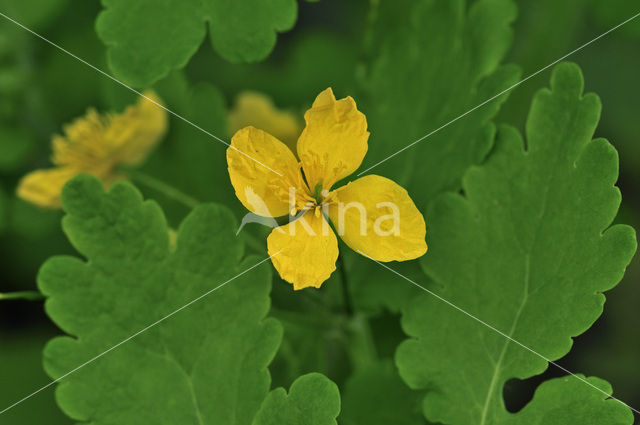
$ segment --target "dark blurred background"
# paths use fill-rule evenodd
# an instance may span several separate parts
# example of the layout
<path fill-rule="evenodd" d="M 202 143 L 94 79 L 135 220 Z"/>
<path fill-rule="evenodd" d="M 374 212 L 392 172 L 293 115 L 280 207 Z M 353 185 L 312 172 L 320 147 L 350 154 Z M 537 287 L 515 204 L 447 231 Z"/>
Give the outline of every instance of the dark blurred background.
<path fill-rule="evenodd" d="M 38 268 L 48 256 L 74 253 L 60 229 L 61 212 L 40 210 L 14 197 L 15 184 L 26 171 L 48 165 L 50 137 L 72 118 L 82 115 L 89 106 L 105 109 L 119 108 L 131 97 L 129 92 L 84 65 L 0 17 L 0 242 L 1 292 L 35 289 Z M 367 1 L 322 0 L 318 2 L 299 2 L 299 19 L 293 31 L 280 35 L 274 52 L 266 61 L 251 65 L 231 65 L 219 58 L 206 42 L 180 76 L 170 76 L 166 91 L 170 98 L 173 85 L 179 90 L 184 78 L 191 83 L 209 82 L 219 89 L 217 104 L 207 105 L 211 114 L 198 117 L 197 123 L 224 133 L 224 112 L 239 92 L 250 89 L 269 94 L 278 106 L 301 112 L 308 105 L 310 93 L 318 93 L 330 81 L 335 91 L 344 94 L 352 91 L 359 71 L 364 31 L 369 5 Z M 582 67 L 588 91 L 596 92 L 602 98 L 603 112 L 596 136 L 607 138 L 618 150 L 620 158 L 619 186 L 624 198 L 617 221 L 640 228 L 640 96 L 640 17 L 568 58 Z M 613 384 L 615 396 L 632 406 L 640 407 L 640 257 L 636 255 L 622 282 L 608 294 L 604 314 L 588 332 L 575 339 L 573 350 L 558 362 L 570 370 L 604 378 Z M 640 11 L 637 1 L 538 0 L 518 2 L 519 16 L 514 25 L 515 40 L 506 62 L 517 63 L 525 77 Z M 41 367 L 41 351 L 46 341 L 58 332 L 44 314 L 42 301 L 0 301 L 0 400 L 7 405 L 49 382 Z M 94 21 L 101 8 L 97 1 L 75 0 L 1 0 L 0 11 L 14 17 L 94 65 L 106 70 L 104 45 L 95 36 Z M 0 418 L 2 424 L 32 424 L 46 422 L 51 425 L 72 423 L 55 406 L 53 388 L 49 388 Z M 496 120 L 522 128 L 534 92 L 548 84 L 550 70 L 546 70 L 513 90 Z M 544 375 L 525 382 L 510 381 L 505 390 L 508 407 L 514 411 L 525 403 L 540 380 L 564 374 L 552 366 Z M 184 125 L 172 120 L 170 137 L 203 138 Z M 206 201 L 210 183 L 183 182 L 195 195 Z M 160 159 L 149 166 L 168 175 L 180 174 L 170 161 Z M 175 205 L 167 212 L 174 225 L 186 212 Z M 177 97 L 166 101 L 171 105 L 191 103 Z M 228 194 L 221 194 L 217 201 L 224 202 Z"/>

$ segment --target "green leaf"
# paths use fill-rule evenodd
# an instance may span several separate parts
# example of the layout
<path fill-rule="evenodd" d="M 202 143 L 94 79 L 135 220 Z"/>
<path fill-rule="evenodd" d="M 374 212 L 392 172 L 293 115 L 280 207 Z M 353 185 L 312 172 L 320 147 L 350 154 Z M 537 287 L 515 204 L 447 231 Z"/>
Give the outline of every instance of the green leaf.
<path fill-rule="evenodd" d="M 186 123 L 175 119 L 169 135 L 163 147 L 164 166 L 159 169 L 161 176 L 168 171 L 166 179 L 185 192 L 203 201 L 213 201 L 246 212 L 237 199 L 230 183 L 227 167 L 226 157 L 227 145 Z M 228 143 L 227 116 L 224 98 L 216 88 L 209 84 L 201 83 L 187 88 L 184 92 L 181 110 L 185 117 Z M 212 185 L 217 186 L 212 191 Z"/>
<path fill-rule="evenodd" d="M 202 202 L 215 202 L 230 207 L 237 217 L 247 212 L 238 200 L 230 183 L 227 169 L 226 156 L 227 145 L 208 134 L 177 118 L 171 117 L 169 132 L 163 142 L 145 164 L 144 171 L 166 182 L 190 196 Z M 175 73 L 155 86 L 158 93 L 178 113 L 204 130 L 228 143 L 226 109 L 223 97 L 215 87 L 205 82 L 190 86 L 180 73 Z M 178 209 L 181 213 L 180 218 L 184 215 L 184 205 L 172 209 L 166 201 L 162 203 L 171 224 L 176 222 L 174 210 Z M 166 199 L 160 197 L 154 199 Z"/>
<path fill-rule="evenodd" d="M 620 280 L 637 246 L 633 229 L 623 225 L 610 226 L 620 203 L 620 192 L 614 185 L 617 178 L 617 152 L 605 139 L 591 140 L 600 114 L 600 101 L 595 94 L 582 95 L 583 81 L 579 67 L 564 63 L 554 70 L 550 90 L 541 90 L 534 99 L 528 120 L 526 145 L 516 130 L 507 126 L 500 128 L 494 150 L 484 165 L 470 168 L 463 181 L 464 195 L 453 193 L 442 195 L 430 207 L 427 216 L 430 251 L 422 260 L 424 270 L 440 288 L 436 290 L 439 295 L 550 360 L 557 360 L 569 351 L 574 337 L 586 331 L 601 314 L 605 298 L 602 292 L 611 288 Z M 623 404 L 606 398 L 612 389 L 602 381 L 590 377 L 590 382 L 603 390 L 604 394 L 573 377 L 553 380 L 542 384 L 532 402 L 515 416 L 505 410 L 502 394 L 505 382 L 512 378 L 524 379 L 541 373 L 549 366 L 546 361 L 432 296 L 424 294 L 408 307 L 403 318 L 403 329 L 412 338 L 399 346 L 396 357 L 402 378 L 413 388 L 430 390 L 424 398 L 423 407 L 427 419 L 452 425 L 477 424 L 483 425 L 547 423 L 580 424 L 630 424 L 633 420 L 631 413 Z"/>
<path fill-rule="evenodd" d="M 579 355 L 575 357 L 581 370 L 598 371 L 599 375 L 606 376 L 609 381 L 615 383 L 616 396 L 636 408 L 639 404 L 636 395 L 636 386 L 638 378 L 637 367 L 640 356 L 640 338 L 634 336 L 633 331 L 637 336 L 640 329 L 634 327 L 631 331 L 629 326 L 635 323 L 640 302 L 640 292 L 637 285 L 640 280 L 640 255 L 635 255 L 627 269 L 624 277 L 615 290 L 607 294 L 607 308 L 589 336 L 575 349 L 576 351 L 583 347 L 588 347 L 587 355 Z M 636 228 L 640 227 L 640 213 L 623 200 L 616 222 L 627 222 Z"/>
<path fill-rule="evenodd" d="M 398 375 L 396 370 L 391 362 L 383 361 L 364 370 L 355 373 L 348 381 L 343 392 L 343 410 L 340 417 L 342 425 L 422 425 L 426 424 L 420 412 L 420 394 L 410 390 Z"/>
<path fill-rule="evenodd" d="M 269 308 L 270 265 L 265 263 L 255 269 L 247 270 L 259 263 L 259 258 L 243 258 L 243 245 L 234 235 L 235 221 L 228 209 L 212 204 L 196 207 L 180 226 L 175 251 L 171 251 L 165 218 L 155 202 L 143 201 L 138 191 L 128 183 L 116 183 L 107 194 L 94 177 L 79 176 L 67 184 L 63 192 L 63 206 L 67 213 L 62 225 L 73 245 L 87 260 L 67 256 L 50 258 L 41 268 L 38 278 L 39 288 L 47 297 L 46 312 L 59 327 L 70 335 L 53 339 L 44 351 L 46 372 L 53 378 L 57 378 L 225 282 L 224 286 L 63 379 L 57 389 L 57 402 L 71 418 L 96 424 L 249 424 L 269 389 L 270 379 L 267 367 L 277 350 L 282 332 L 277 320 L 264 318 Z"/>
<path fill-rule="evenodd" d="M 224 58 L 232 62 L 254 62 L 267 56 L 275 45 L 276 33 L 288 30 L 294 25 L 297 13 L 297 3 L 293 0 L 274 0 L 266 2 L 261 0 L 230 1 L 226 0 L 141 0 L 134 2 L 123 0 L 102 0 L 105 9 L 98 17 L 96 24 L 97 33 L 107 46 L 109 65 L 117 77 L 134 86 L 147 86 L 164 76 L 171 70 L 184 67 L 203 41 L 208 28 L 213 48 Z"/>
<path fill-rule="evenodd" d="M 514 28 L 515 34 L 513 47 L 509 53 L 508 60 L 518 64 L 521 68 L 523 75 L 529 76 L 571 51 L 584 42 L 598 35 L 596 32 L 580 35 L 580 31 L 584 31 L 587 12 L 590 6 L 588 1 L 580 0 L 540 0 L 532 2 L 522 0 L 517 3 L 519 8 L 517 23 Z M 546 81 L 546 77 L 540 75 L 520 85 L 512 91 L 498 114 L 495 118 L 495 122 L 507 122 L 519 129 L 523 128 L 530 105 L 531 100 L 539 86 Z M 595 43 L 587 49 L 582 50 L 580 59 L 581 65 L 584 70 L 584 62 L 583 55 L 589 55 L 600 43 Z M 545 26 L 539 23 L 545 21 Z M 602 91 L 597 91 L 601 97 Z M 590 74 L 585 70 L 586 76 Z"/>
<path fill-rule="evenodd" d="M 640 66 L 640 57 L 636 53 L 640 44 L 640 39 L 625 38 L 623 33 L 612 33 L 615 37 L 605 37 L 584 50 L 580 58 L 580 63 L 584 73 L 590 77 L 593 90 L 598 93 L 606 107 L 602 117 L 600 127 L 602 131 L 615 136 L 616 146 L 619 152 L 620 159 L 621 175 L 634 187 L 638 187 L 634 183 L 640 181 L 640 143 L 638 143 L 637 118 L 640 114 L 640 97 L 630 96 L 628 89 L 631 84 L 635 84 L 637 73 L 632 71 Z M 640 24 L 640 17 L 634 21 Z M 609 73 L 604 68 L 610 68 Z M 634 195 L 630 192 L 630 197 Z"/>
<path fill-rule="evenodd" d="M 300 377 L 292 384 L 288 393 L 282 388 L 278 388 L 270 392 L 257 414 L 251 425 L 337 425 L 336 418 L 340 411 L 340 396 L 338 388 L 333 382 L 321 374 L 311 373 Z"/>
<path fill-rule="evenodd" d="M 361 170 L 372 166 L 500 92 L 517 81 L 519 73 L 515 66 L 498 66 L 511 44 L 512 32 L 510 25 L 517 12 L 512 0 L 479 0 L 473 3 L 462 0 L 434 0 L 406 1 L 382 1 L 377 12 L 378 20 L 371 35 L 372 43 L 376 48 L 364 79 L 361 106 L 367 117 L 371 134 L 369 151 Z M 489 121 L 496 113 L 505 96 L 505 94 L 369 171 L 392 178 L 407 188 L 419 207 L 423 207 L 441 191 L 459 189 L 462 175 L 470 165 L 479 163 L 490 150 L 494 131 Z"/>
<path fill-rule="evenodd" d="M 511 44 L 512 36 L 510 25 L 515 16 L 515 6 L 511 0 L 480 0 L 468 6 L 466 0 L 406 0 L 401 2 L 381 1 L 375 12 L 378 16 L 370 35 L 372 50 L 366 74 L 361 81 L 361 91 L 356 98 L 367 117 L 370 133 L 370 148 L 360 171 L 365 170 L 503 90 L 517 81 L 519 73 L 515 66 L 497 66 Z M 491 148 L 495 132 L 494 126 L 489 122 L 505 99 L 504 95 L 366 172 L 386 176 L 406 187 L 415 203 L 422 209 L 438 194 L 445 190 L 459 190 L 462 176 L 469 166 L 481 162 Z M 397 312 L 415 295 L 415 288 L 397 281 L 394 276 L 380 275 L 379 265 L 360 257 L 350 262 L 351 269 L 358 272 L 350 283 L 356 305 L 369 313 L 382 307 Z M 403 272 L 414 274 L 412 265 L 402 264 Z"/>
<path fill-rule="evenodd" d="M 566 377 L 549 380 L 539 387 L 530 403 L 517 415 L 507 418 L 503 423 L 507 425 L 566 425 L 570 424 L 589 425 L 620 424 L 633 424 L 633 416 L 630 411 L 617 401 L 613 400 L 604 401 L 605 396 L 600 392 L 574 377 Z M 612 393 L 611 387 L 607 382 L 597 378 L 587 378 L 588 382 L 608 394 Z M 586 379 L 581 374 L 581 378 Z"/>

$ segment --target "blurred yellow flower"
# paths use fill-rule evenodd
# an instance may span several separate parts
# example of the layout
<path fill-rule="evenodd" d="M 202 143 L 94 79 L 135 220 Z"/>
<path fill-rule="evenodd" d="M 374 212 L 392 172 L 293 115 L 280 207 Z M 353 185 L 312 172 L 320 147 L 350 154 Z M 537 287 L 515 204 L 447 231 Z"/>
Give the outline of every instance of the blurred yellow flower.
<path fill-rule="evenodd" d="M 143 93 L 145 97 L 140 97 L 137 104 L 130 106 L 121 114 L 99 114 L 93 109 L 89 109 L 85 116 L 64 127 L 64 136 L 54 135 L 52 142 L 52 161 L 55 167 L 33 171 L 22 178 L 17 189 L 18 196 L 41 207 L 59 208 L 61 191 L 66 182 L 78 174 L 87 173 L 98 177 L 107 188 L 115 181 L 126 177 L 116 170 L 117 165 L 136 166 L 142 163 L 164 134 L 167 127 L 167 112 L 153 102 L 160 103 L 160 99 L 151 91 Z"/>
<path fill-rule="evenodd" d="M 290 149 L 294 149 L 297 138 L 301 130 L 301 125 L 296 115 L 289 111 L 278 109 L 269 97 L 261 93 L 250 91 L 246 91 L 239 94 L 236 98 L 234 108 L 228 112 L 229 134 L 233 134 L 239 130 L 247 126 L 251 126 L 262 129 L 286 144 Z"/>
<path fill-rule="evenodd" d="M 332 191 L 333 185 L 353 173 L 360 165 L 367 151 L 369 134 L 365 116 L 357 108 L 351 96 L 337 101 L 330 87 L 318 95 L 312 106 L 305 114 L 306 126 L 297 141 L 298 160 L 288 147 L 269 133 L 254 127 L 247 127 L 236 132 L 227 151 L 227 159 L 230 178 L 238 198 L 247 209 L 260 216 L 273 217 L 289 215 L 298 216 L 287 224 L 273 229 L 267 240 L 269 254 L 276 269 L 282 278 L 293 284 L 294 290 L 309 287 L 320 287 L 336 268 L 338 245 L 335 233 L 329 226 L 329 220 L 346 244 L 362 254 L 378 261 L 404 261 L 419 257 L 427 251 L 425 221 L 406 191 L 394 182 L 381 176 L 367 175 Z"/>

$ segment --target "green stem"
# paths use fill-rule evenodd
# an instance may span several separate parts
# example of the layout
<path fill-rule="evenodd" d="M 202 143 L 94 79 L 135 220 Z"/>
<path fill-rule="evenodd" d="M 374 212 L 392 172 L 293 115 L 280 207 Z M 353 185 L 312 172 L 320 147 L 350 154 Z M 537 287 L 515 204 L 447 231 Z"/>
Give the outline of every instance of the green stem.
<path fill-rule="evenodd" d="M 19 292 L 0 293 L 0 300 L 20 300 L 39 301 L 45 299 L 44 295 L 37 291 L 17 291 Z"/>
<path fill-rule="evenodd" d="M 136 170 L 126 170 L 126 173 L 132 180 L 159 192 L 172 199 L 190 208 L 195 208 L 201 202 L 170 185 L 149 175 Z"/>
<path fill-rule="evenodd" d="M 351 320 L 348 325 L 349 336 L 348 351 L 351 362 L 354 369 L 359 370 L 365 369 L 377 361 L 377 352 L 373 338 L 372 332 L 367 318 L 363 315 L 357 314 Z"/>
<path fill-rule="evenodd" d="M 348 286 L 348 280 L 345 266 L 342 254 L 339 253 L 337 261 L 340 272 L 342 287 L 344 307 L 345 312 L 347 316 L 352 317 L 354 312 L 353 309 L 350 292 Z"/>
<path fill-rule="evenodd" d="M 367 318 L 361 314 L 355 313 L 349 288 L 347 273 L 343 256 L 339 253 L 337 261 L 341 277 L 344 307 L 345 313 L 348 319 L 346 328 L 348 336 L 348 351 L 353 367 L 358 370 L 366 368 L 377 361 L 377 354 L 371 329 Z"/>

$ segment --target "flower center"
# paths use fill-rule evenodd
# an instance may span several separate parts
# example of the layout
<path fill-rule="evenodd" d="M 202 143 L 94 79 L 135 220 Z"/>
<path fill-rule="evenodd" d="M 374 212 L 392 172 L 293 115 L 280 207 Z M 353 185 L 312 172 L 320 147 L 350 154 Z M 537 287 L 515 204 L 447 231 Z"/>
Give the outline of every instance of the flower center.
<path fill-rule="evenodd" d="M 334 200 L 333 193 L 326 189 L 322 180 L 318 181 L 313 188 L 310 185 L 309 178 L 302 171 L 302 163 L 298 163 L 298 170 L 284 170 L 284 174 L 278 179 L 272 182 L 269 186 L 275 195 L 290 205 L 289 215 L 295 216 L 304 211 L 315 210 L 315 214 L 318 215 L 323 206 L 331 204 Z"/>
<path fill-rule="evenodd" d="M 322 193 L 323 191 L 323 186 L 322 181 L 321 181 L 316 184 L 314 192 L 314 198 L 317 204 L 321 204 L 323 200 L 324 197 Z"/>

